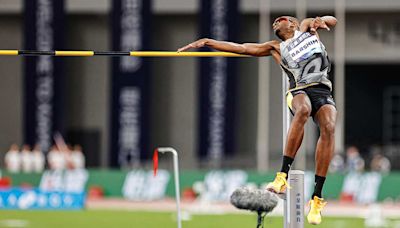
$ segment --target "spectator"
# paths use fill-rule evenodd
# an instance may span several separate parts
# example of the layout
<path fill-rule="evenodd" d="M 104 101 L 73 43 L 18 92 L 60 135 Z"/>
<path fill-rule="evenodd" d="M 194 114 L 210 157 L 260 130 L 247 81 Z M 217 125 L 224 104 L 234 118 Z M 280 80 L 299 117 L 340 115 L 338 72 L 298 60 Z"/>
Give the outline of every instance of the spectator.
<path fill-rule="evenodd" d="M 374 153 L 372 158 L 370 166 L 371 170 L 376 172 L 383 173 L 385 174 L 390 172 L 391 166 L 390 160 L 384 156 L 380 153 Z"/>
<path fill-rule="evenodd" d="M 9 172 L 15 173 L 20 172 L 21 164 L 21 158 L 18 145 L 14 144 L 12 144 L 9 150 L 6 154 L 5 157 L 5 161 L 6 167 Z"/>
<path fill-rule="evenodd" d="M 345 169 L 345 164 L 344 159 L 342 155 L 338 153 L 336 153 L 332 159 L 329 167 L 329 171 L 330 173 L 334 173 L 343 172 Z"/>
<path fill-rule="evenodd" d="M 28 144 L 24 144 L 26 145 L 23 145 L 21 153 L 21 167 L 23 172 L 26 173 L 31 173 L 33 169 L 33 162 L 31 150 L 30 146 Z"/>
<path fill-rule="evenodd" d="M 66 162 L 65 153 L 61 151 L 54 145 L 51 148 L 50 152 L 48 154 L 47 158 L 50 170 L 56 170 L 58 171 L 63 170 L 66 168 Z"/>
<path fill-rule="evenodd" d="M 354 146 L 351 146 L 347 148 L 346 154 L 347 158 L 346 160 L 347 164 L 347 168 L 348 172 L 363 172 L 365 167 L 365 163 L 363 159 L 360 155 L 358 148 Z"/>
<path fill-rule="evenodd" d="M 32 159 L 33 167 L 32 167 L 34 172 L 39 173 L 43 172 L 45 163 L 45 161 L 43 153 L 40 148 L 40 145 L 36 144 L 32 152 Z"/>
<path fill-rule="evenodd" d="M 74 165 L 72 161 L 72 149 L 73 151 L 72 145 L 68 144 L 67 144 L 65 148 L 63 148 L 64 156 L 65 154 L 66 163 L 66 167 L 69 171 L 70 170 L 74 169 Z"/>
<path fill-rule="evenodd" d="M 85 158 L 83 154 L 81 145 L 77 144 L 76 144 L 73 149 L 70 156 L 71 162 L 74 169 L 84 169 L 85 167 Z"/>

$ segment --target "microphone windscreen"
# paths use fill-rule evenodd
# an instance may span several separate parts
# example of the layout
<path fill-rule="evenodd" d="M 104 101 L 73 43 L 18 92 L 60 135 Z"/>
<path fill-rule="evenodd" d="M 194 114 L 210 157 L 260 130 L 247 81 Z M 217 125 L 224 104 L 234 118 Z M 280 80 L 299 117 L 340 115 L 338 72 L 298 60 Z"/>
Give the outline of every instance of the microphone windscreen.
<path fill-rule="evenodd" d="M 242 209 L 259 212 L 264 212 L 268 213 L 272 211 L 276 207 L 278 200 L 277 196 L 275 194 L 263 189 L 253 189 L 246 187 L 242 187 L 235 190 L 232 194 L 230 200 L 231 204 L 238 208 L 238 209 Z"/>

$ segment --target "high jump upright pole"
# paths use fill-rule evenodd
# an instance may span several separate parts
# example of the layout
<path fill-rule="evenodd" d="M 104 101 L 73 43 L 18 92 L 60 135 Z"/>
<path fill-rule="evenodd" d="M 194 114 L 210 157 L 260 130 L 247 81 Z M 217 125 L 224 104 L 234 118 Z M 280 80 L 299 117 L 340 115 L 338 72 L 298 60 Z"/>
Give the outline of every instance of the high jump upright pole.
<path fill-rule="evenodd" d="M 335 16 L 338 22 L 335 28 L 334 33 L 335 37 L 334 42 L 335 56 L 334 54 L 335 70 L 334 87 L 335 85 L 334 96 L 338 113 L 335 134 L 335 151 L 342 153 L 344 152 L 344 146 L 345 142 L 344 138 L 345 116 L 345 65 L 345 27 L 346 19 L 345 15 L 346 9 L 345 10 L 346 4 L 345 0 L 335 0 Z"/>
<path fill-rule="evenodd" d="M 258 95 L 257 118 L 257 171 L 262 172 L 268 171 L 269 167 L 269 124 L 270 114 L 269 110 L 270 102 L 269 103 L 270 95 L 270 58 L 259 58 L 258 63 Z M 270 15 L 271 0 L 259 0 L 259 42 L 261 43 L 265 42 L 270 39 L 271 32 L 270 31 L 271 24 Z"/>
<path fill-rule="evenodd" d="M 299 150 L 296 157 L 295 167 L 296 169 L 305 170 L 306 168 L 306 154 L 310 148 L 309 147 L 308 145 L 310 144 L 309 142 L 312 137 L 311 136 L 312 130 L 314 129 L 311 122 L 309 121 L 308 120 L 304 126 L 304 133 L 303 142 L 299 149 Z M 300 21 L 306 18 L 307 16 L 307 0 L 296 0 L 296 16 Z"/>
<path fill-rule="evenodd" d="M 287 188 L 283 203 L 284 203 L 284 213 L 283 220 L 284 228 L 304 228 L 304 171 L 298 170 L 290 170 L 288 176 L 288 181 L 291 188 Z M 282 112 L 283 116 L 282 121 L 282 147 L 284 152 L 285 149 L 291 118 L 287 105 L 286 96 L 286 92 L 288 88 L 288 81 L 285 75 L 283 73 L 282 80 Z M 296 0 L 296 17 L 300 20 L 306 18 L 306 10 L 307 4 L 306 0 Z M 305 156 L 304 149 L 303 150 L 298 159 L 297 165 L 295 166 L 305 169 Z"/>

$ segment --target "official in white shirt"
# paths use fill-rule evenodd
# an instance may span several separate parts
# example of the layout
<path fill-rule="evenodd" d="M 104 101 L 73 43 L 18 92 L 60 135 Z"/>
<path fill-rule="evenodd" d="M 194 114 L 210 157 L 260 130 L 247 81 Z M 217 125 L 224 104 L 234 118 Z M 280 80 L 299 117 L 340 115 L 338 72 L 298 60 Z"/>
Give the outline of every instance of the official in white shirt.
<path fill-rule="evenodd" d="M 45 159 L 42 151 L 41 150 L 40 145 L 36 144 L 32 152 L 32 158 L 33 172 L 40 173 L 44 171 L 45 161 Z"/>
<path fill-rule="evenodd" d="M 21 158 L 18 145 L 14 144 L 12 144 L 9 150 L 6 154 L 5 157 L 5 161 L 6 167 L 9 172 L 16 173 L 20 172 L 21 166 Z"/>

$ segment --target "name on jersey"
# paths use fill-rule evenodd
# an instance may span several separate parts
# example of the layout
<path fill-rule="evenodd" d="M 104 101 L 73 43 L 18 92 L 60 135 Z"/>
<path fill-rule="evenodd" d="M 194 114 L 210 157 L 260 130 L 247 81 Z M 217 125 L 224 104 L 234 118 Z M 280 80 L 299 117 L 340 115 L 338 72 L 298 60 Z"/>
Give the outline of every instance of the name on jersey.
<path fill-rule="evenodd" d="M 310 56 L 316 52 L 314 51 L 321 49 L 321 46 L 319 40 L 316 35 L 312 35 L 309 33 L 304 33 L 298 37 L 289 44 L 287 48 L 291 57 L 294 61 L 300 61 Z"/>

